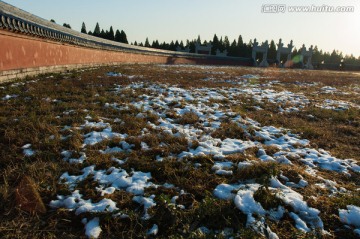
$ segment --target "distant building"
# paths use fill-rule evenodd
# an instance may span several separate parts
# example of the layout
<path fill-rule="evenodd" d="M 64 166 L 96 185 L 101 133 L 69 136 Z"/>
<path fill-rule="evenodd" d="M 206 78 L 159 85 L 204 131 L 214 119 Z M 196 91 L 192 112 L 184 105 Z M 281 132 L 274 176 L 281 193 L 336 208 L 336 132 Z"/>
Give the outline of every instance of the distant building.
<path fill-rule="evenodd" d="M 212 44 L 210 43 L 208 43 L 204 46 L 198 43 L 196 43 L 195 46 L 195 53 L 199 54 L 210 55 L 211 55 Z"/>

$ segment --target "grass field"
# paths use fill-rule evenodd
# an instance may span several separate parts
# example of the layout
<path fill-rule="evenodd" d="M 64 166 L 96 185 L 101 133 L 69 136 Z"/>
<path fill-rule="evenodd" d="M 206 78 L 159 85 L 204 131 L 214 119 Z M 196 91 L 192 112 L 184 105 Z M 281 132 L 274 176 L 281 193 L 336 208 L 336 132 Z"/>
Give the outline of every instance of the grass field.
<path fill-rule="evenodd" d="M 143 65 L 123 65 L 57 74 L 43 75 L 0 85 L 0 238 L 267 238 L 357 238 L 360 234 L 360 74 L 348 72 L 248 68 L 243 67 Z"/>

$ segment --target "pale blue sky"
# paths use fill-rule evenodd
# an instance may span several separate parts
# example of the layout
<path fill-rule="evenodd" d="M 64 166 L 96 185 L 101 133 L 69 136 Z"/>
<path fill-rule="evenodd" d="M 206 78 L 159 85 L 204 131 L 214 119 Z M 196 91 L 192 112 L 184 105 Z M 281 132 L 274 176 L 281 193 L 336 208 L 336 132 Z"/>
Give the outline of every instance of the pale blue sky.
<path fill-rule="evenodd" d="M 216 0 L 184 0 L 180 1 L 168 0 L 68 0 L 55 1 L 47 0 L 4 0 L 8 3 L 46 19 L 55 19 L 57 23 L 61 24 L 65 22 L 70 24 L 74 30 L 80 30 L 82 21 L 86 22 L 87 30 L 93 30 L 97 21 L 106 31 L 112 25 L 114 29 L 124 30 L 130 42 L 139 41 L 144 42 L 147 36 L 151 42 L 157 39 L 161 41 L 194 39 L 201 35 L 202 40 L 211 40 L 215 33 L 219 36 L 228 36 L 231 42 L 241 34 L 246 42 L 256 37 L 259 42 L 274 39 L 276 43 L 280 37 L 287 44 L 292 38 L 297 49 L 304 43 L 306 46 L 315 45 L 328 52 L 337 49 L 346 54 L 352 53 L 356 56 L 360 56 L 360 0 L 315 0 L 311 1 L 305 0 L 301 1 L 281 0 L 226 0 L 222 1 Z M 270 4 L 305 5 L 355 6 L 354 13 L 283 13 L 274 14 L 261 12 L 262 4 Z"/>

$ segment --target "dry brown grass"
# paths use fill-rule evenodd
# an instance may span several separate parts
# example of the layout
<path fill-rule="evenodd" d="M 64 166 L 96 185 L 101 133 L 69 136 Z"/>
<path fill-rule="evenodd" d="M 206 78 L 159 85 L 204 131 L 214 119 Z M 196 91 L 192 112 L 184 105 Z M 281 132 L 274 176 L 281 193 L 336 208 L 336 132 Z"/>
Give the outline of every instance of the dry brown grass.
<path fill-rule="evenodd" d="M 359 75 L 341 72 L 246 68 L 242 67 L 196 68 L 189 66 L 160 67 L 155 65 L 125 65 L 117 67 L 108 67 L 79 72 L 47 75 L 26 79 L 24 84 L 13 88 L 10 83 L 2 85 L 6 89 L 0 89 L 0 99 L 6 94 L 18 94 L 17 98 L 1 102 L 0 107 L 0 215 L 0 238 L 84 238 L 82 218 L 90 215 L 75 216 L 73 212 L 61 209 L 55 210 L 48 206 L 50 201 L 55 199 L 57 194 L 67 195 L 71 193 L 65 185 L 57 183 L 60 176 L 65 171 L 78 176 L 83 166 L 96 165 L 96 169 L 106 169 L 117 164 L 110 155 L 102 154 L 97 150 L 118 146 L 121 139 L 117 138 L 86 148 L 87 161 L 82 165 L 65 163 L 59 153 L 63 150 L 72 150 L 75 158 L 82 150 L 83 134 L 96 129 L 78 129 L 88 114 L 95 121 L 103 120 L 110 123 L 114 132 L 130 134 L 127 143 L 134 145 L 132 153 L 119 153 L 112 156 L 128 160 L 121 167 L 130 173 L 132 169 L 151 173 L 153 182 L 158 184 L 172 183 L 189 194 L 179 197 L 179 202 L 185 205 L 185 210 L 175 210 L 168 201 L 180 192 L 176 189 L 169 189 L 162 187 L 145 189 L 145 195 L 156 194 L 157 206 L 149 210 L 153 218 L 147 222 L 140 219 L 143 214 L 142 207 L 132 201 L 133 195 L 120 191 L 108 196 L 128 215 L 127 219 L 113 218 L 108 214 L 95 214 L 101 218 L 102 238 L 144 238 L 148 229 L 156 222 L 160 227 L 159 238 L 205 238 L 195 231 L 200 225 L 214 229 L 233 228 L 240 238 L 259 238 L 259 234 L 245 227 L 246 216 L 237 209 L 232 202 L 215 199 L 212 195 L 214 188 L 221 183 L 236 183 L 251 179 L 266 186 L 270 177 L 279 175 L 280 171 L 293 182 L 297 183 L 301 176 L 311 184 L 319 183 L 319 180 L 305 173 L 300 163 L 295 160 L 293 167 L 266 162 L 258 162 L 256 146 L 241 153 L 229 155 L 225 159 L 236 163 L 247 160 L 254 162 L 253 166 L 235 171 L 232 177 L 217 176 L 211 169 L 214 161 L 212 155 L 178 159 L 172 156 L 200 145 L 197 141 L 190 142 L 184 137 L 149 129 L 146 134 L 139 136 L 149 121 L 157 125 L 159 117 L 153 112 L 142 112 L 143 117 L 135 117 L 142 111 L 129 103 L 139 100 L 138 96 L 144 94 L 153 95 L 145 86 L 152 83 L 166 83 L 187 89 L 205 87 L 214 88 L 239 86 L 223 80 L 243 81 L 240 76 L 248 74 L 259 75 L 259 79 L 248 80 L 253 85 L 278 80 L 282 84 L 272 86 L 273 89 L 303 93 L 314 103 L 327 98 L 349 101 L 360 104 L 359 96 L 353 92 L 348 95 L 326 95 L 317 93 L 322 86 L 329 85 L 344 91 L 351 91 L 352 87 L 359 84 Z M 230 109 L 244 117 L 249 117 L 263 124 L 284 127 L 309 139 L 315 148 L 324 148 L 339 158 L 353 158 L 360 161 L 359 132 L 360 113 L 358 109 L 336 112 L 309 106 L 299 113 L 277 114 L 276 105 L 266 102 L 260 104 L 263 110 L 257 112 L 253 106 L 260 105 L 249 96 L 241 95 L 236 99 L 243 104 L 233 104 L 227 100 L 211 100 L 207 104 L 220 103 L 223 109 Z M 327 197 L 329 192 L 311 186 L 296 190 L 302 194 L 311 207 L 319 209 L 326 228 L 339 238 L 350 238 L 355 236 L 352 231 L 343 227 L 338 218 L 338 208 L 344 208 L 349 204 L 360 205 L 358 192 L 354 191 L 360 184 L 360 175 L 353 172 L 351 177 L 319 169 L 319 176 L 336 180 L 338 185 L 356 193 Z M 36 184 L 36 190 L 46 207 L 47 213 L 31 215 L 14 204 L 15 193 L 23 175 L 27 175 Z M 213 133 L 213 137 L 263 141 L 254 136 L 254 129 L 244 129 L 235 123 L 224 121 L 219 129 Z M 277 222 L 267 221 L 268 225 L 282 238 L 320 238 L 316 233 L 304 235 L 296 230 L 292 219 L 285 215 L 284 220 Z M 89 178 L 76 187 L 88 198 L 97 201 L 102 198 L 94 188 L 98 184 Z M 195 113 L 190 113 L 180 116 L 171 109 L 163 113 L 183 124 L 191 124 L 196 127 L 200 120 Z M 256 193 L 256 198 L 268 209 L 279 203 L 264 187 Z M 30 157 L 24 157 L 21 147 L 29 143 L 36 154 Z M 126 75 L 137 75 L 133 78 L 104 76 L 109 71 L 120 72 Z M 123 89 L 133 82 L 145 82 L 143 89 Z M 107 103 L 116 103 L 120 106 L 129 106 L 121 110 L 103 106 Z M 279 151 L 275 147 L 263 146 L 268 155 L 272 155 Z M 186 102 L 175 102 L 168 107 L 184 108 Z M 316 86 L 300 86 L 295 82 L 308 83 L 317 82 Z M 141 142 L 145 142 L 151 150 L 141 150 Z M 165 158 L 163 162 L 154 161 L 157 155 Z M 215 78 L 216 82 L 204 81 L 205 78 Z M 120 93 L 113 90 L 117 85 L 121 88 Z M 121 121 L 115 123 L 110 120 L 116 118 Z M 194 167 L 194 163 L 201 164 L 199 168 Z M 317 196 L 317 200 L 312 200 L 312 195 Z M 309 113 L 316 118 L 308 118 Z M 30 81 L 39 78 L 37 82 Z"/>
<path fill-rule="evenodd" d="M 315 148 L 322 148 L 330 152 L 335 156 L 341 158 L 353 158 L 359 161 L 360 149 L 358 146 L 357 140 L 360 136 L 360 129 L 358 123 L 360 119 L 360 113 L 359 109 L 356 113 L 344 112 L 329 112 L 329 110 L 313 109 L 313 110 L 300 113 L 293 113 L 284 115 L 271 113 L 267 114 L 263 111 L 253 111 L 248 113 L 249 117 L 265 125 L 273 125 L 277 127 L 282 127 L 290 129 L 293 132 L 299 134 L 302 138 L 309 139 Z M 316 117 L 316 120 L 306 117 L 309 113 Z M 331 114 L 326 117 L 326 113 Z"/>
<path fill-rule="evenodd" d="M 256 162 L 252 165 L 244 168 L 237 169 L 235 172 L 231 181 L 236 182 L 240 180 L 246 181 L 245 180 L 255 179 L 255 181 L 263 185 L 268 186 L 271 177 L 276 176 L 279 174 L 279 166 L 277 163 L 273 162 Z"/>
<path fill-rule="evenodd" d="M 219 138 L 223 140 L 227 138 L 236 139 L 240 139 L 245 140 L 249 139 L 249 135 L 246 132 L 241 126 L 234 122 L 223 122 L 217 130 L 212 133 L 212 137 L 217 138 Z"/>
<path fill-rule="evenodd" d="M 198 122 L 199 120 L 199 119 L 198 115 L 194 112 L 187 112 L 185 113 L 176 121 L 180 124 L 186 125 L 187 124 L 194 124 Z"/>
<path fill-rule="evenodd" d="M 36 214 L 37 213 L 41 214 L 46 213 L 46 209 L 44 204 L 37 190 L 37 186 L 36 185 L 32 179 L 26 176 L 24 176 L 15 190 L 15 196 L 16 204 L 20 209 L 30 213 Z"/>

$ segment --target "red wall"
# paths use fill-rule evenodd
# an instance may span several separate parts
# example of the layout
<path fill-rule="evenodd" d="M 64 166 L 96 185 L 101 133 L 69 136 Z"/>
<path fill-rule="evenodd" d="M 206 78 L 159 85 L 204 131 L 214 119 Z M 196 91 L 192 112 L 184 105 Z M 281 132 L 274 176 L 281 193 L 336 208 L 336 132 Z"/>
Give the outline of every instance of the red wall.
<path fill-rule="evenodd" d="M 133 63 L 137 62 L 146 63 L 193 63 L 193 60 L 184 58 L 173 58 L 171 59 L 165 56 L 159 56 L 138 54 L 103 50 L 94 49 L 70 45 L 54 42 L 47 40 L 0 30 L 0 71 L 40 67 L 44 66 L 65 65 L 80 64 L 103 63 L 112 63 L 117 62 L 122 63 L 126 62 Z"/>
<path fill-rule="evenodd" d="M 219 64 L 240 65 L 245 63 L 231 59 L 213 59 L 185 57 L 174 57 L 151 55 L 96 49 L 71 45 L 31 36 L 4 30 L 0 30 L 0 73 L 13 70 L 31 69 L 35 68 L 44 67 L 79 65 L 103 64 L 124 63 L 154 63 L 177 64 Z"/>

